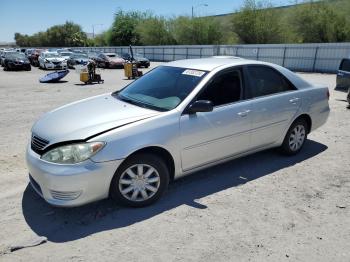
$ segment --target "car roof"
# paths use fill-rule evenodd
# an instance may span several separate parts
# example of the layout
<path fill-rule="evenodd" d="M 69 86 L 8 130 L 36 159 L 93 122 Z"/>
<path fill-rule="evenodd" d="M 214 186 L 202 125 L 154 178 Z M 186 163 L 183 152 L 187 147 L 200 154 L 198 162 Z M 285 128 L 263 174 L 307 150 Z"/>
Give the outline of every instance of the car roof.
<path fill-rule="evenodd" d="M 231 56 L 214 56 L 207 58 L 193 59 L 179 60 L 167 63 L 166 66 L 180 67 L 206 71 L 212 71 L 216 68 L 223 66 L 234 66 L 252 64 L 263 64 L 270 65 L 271 67 L 272 64 L 265 62 L 253 60 L 250 60 L 239 57 Z"/>
<path fill-rule="evenodd" d="M 196 59 L 179 60 L 171 62 L 163 65 L 168 66 L 186 68 L 197 70 L 208 71 L 212 71 L 217 68 L 223 68 L 235 66 L 248 65 L 265 65 L 273 68 L 277 70 L 290 80 L 297 88 L 306 88 L 311 86 L 311 84 L 289 70 L 276 64 L 260 61 L 244 59 L 239 57 L 217 56 L 215 57 Z"/>

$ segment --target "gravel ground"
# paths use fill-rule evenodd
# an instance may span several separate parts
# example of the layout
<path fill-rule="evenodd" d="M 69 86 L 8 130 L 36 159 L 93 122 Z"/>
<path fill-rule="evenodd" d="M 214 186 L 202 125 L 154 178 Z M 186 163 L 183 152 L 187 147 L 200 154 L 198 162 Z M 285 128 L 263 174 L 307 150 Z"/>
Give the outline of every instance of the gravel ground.
<path fill-rule="evenodd" d="M 119 89 L 129 82 L 123 78 L 123 70 L 102 70 L 102 76 L 105 80 L 105 84 L 84 86 L 79 83 L 79 76 L 73 71 L 59 84 L 38 84 L 38 78 L 46 73 L 35 68 L 31 72 L 5 72 L 0 69 L 0 182 L 0 261 L 197 261 L 350 261 L 350 110 L 346 110 L 345 93 L 334 91 L 335 75 L 319 74 L 300 74 L 304 78 L 314 83 L 327 84 L 331 93 L 330 101 L 331 113 L 328 123 L 311 134 L 302 152 L 295 157 L 284 157 L 272 150 L 262 152 L 193 174 L 173 183 L 163 198 L 153 206 L 140 209 L 118 207 L 109 199 L 78 208 L 64 209 L 50 207 L 29 188 L 25 160 L 25 148 L 30 136 L 30 129 L 34 121 L 47 111 L 72 101 Z M 11 252 L 9 248 L 30 241 L 37 236 L 44 236 L 49 240 L 41 245 Z"/>

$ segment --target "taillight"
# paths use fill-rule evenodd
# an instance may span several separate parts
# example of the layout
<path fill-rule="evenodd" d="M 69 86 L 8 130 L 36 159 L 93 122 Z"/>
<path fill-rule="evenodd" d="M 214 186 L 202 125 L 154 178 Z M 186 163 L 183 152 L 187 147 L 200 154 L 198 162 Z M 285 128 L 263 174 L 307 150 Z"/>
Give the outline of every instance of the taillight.
<path fill-rule="evenodd" d="M 330 97 L 330 93 L 328 89 L 327 90 L 327 97 L 328 101 Z"/>

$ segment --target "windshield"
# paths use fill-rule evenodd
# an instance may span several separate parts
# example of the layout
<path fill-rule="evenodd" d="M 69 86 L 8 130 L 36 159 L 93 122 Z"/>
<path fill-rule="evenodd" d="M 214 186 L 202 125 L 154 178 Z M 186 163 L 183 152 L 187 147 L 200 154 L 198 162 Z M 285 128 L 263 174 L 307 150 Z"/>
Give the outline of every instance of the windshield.
<path fill-rule="evenodd" d="M 63 56 L 69 56 L 72 54 L 68 52 L 61 52 L 60 55 Z"/>
<path fill-rule="evenodd" d="M 107 54 L 108 57 L 120 57 L 116 54 Z"/>
<path fill-rule="evenodd" d="M 55 53 L 46 53 L 45 56 L 45 58 L 52 58 L 59 57 L 59 55 Z"/>
<path fill-rule="evenodd" d="M 200 82 L 208 72 L 175 67 L 161 66 L 151 71 L 129 85 L 117 94 L 117 97 L 121 100 L 141 106 L 146 107 L 160 111 L 167 111 L 175 108 L 189 95 L 199 82 Z"/>
<path fill-rule="evenodd" d="M 74 59 L 86 59 L 89 57 L 87 55 L 83 54 L 76 54 L 72 56 Z"/>
<path fill-rule="evenodd" d="M 4 55 L 6 57 L 13 57 L 15 55 L 19 54 L 19 53 L 15 51 L 13 52 L 5 52 Z"/>

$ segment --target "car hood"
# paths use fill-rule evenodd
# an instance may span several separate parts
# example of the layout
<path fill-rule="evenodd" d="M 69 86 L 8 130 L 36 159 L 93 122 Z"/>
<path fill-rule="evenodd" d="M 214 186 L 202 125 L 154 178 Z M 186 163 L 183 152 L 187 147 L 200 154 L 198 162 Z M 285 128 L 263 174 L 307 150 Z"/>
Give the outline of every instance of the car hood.
<path fill-rule="evenodd" d="M 160 112 L 136 106 L 122 101 L 114 97 L 110 94 L 105 94 L 72 103 L 56 109 L 43 115 L 34 125 L 32 129 L 32 133 L 48 141 L 52 144 L 67 141 L 80 140 L 84 140 L 93 136 L 118 127 L 148 118 L 158 115 Z"/>
<path fill-rule="evenodd" d="M 122 63 L 126 62 L 125 61 L 125 60 L 121 58 L 116 58 L 114 57 L 110 58 L 112 57 L 108 58 L 109 62 Z"/>
<path fill-rule="evenodd" d="M 75 61 L 79 62 L 83 61 L 81 62 L 88 62 L 89 60 L 89 58 L 74 58 Z"/>
<path fill-rule="evenodd" d="M 65 60 L 65 58 L 61 57 L 54 57 L 50 58 L 44 58 L 47 60 L 51 62 L 61 62 Z"/>

